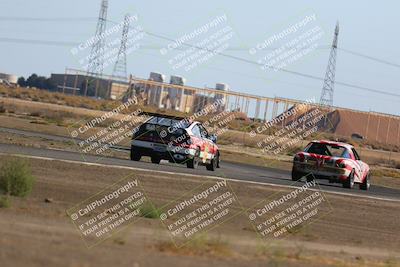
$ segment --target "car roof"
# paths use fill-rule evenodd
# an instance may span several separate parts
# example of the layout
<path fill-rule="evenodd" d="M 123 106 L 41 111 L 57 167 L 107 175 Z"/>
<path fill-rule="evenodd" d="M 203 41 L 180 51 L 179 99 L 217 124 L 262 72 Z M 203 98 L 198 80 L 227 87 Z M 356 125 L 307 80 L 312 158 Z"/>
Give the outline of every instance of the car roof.
<path fill-rule="evenodd" d="M 316 140 L 312 141 L 314 143 L 327 144 L 335 146 L 341 146 L 346 148 L 350 150 L 353 148 L 355 148 L 351 145 L 346 143 L 334 141 L 326 140 Z"/>
<path fill-rule="evenodd" d="M 162 114 L 148 113 L 144 113 L 145 115 L 150 116 L 147 120 L 143 122 L 146 123 L 160 125 L 173 127 L 186 129 L 196 124 L 199 124 L 199 122 L 190 120 L 190 119 L 182 117 L 179 117 Z"/>
<path fill-rule="evenodd" d="M 178 120 L 169 118 L 161 117 L 151 117 L 144 123 L 154 124 L 158 125 L 169 126 L 179 128 L 189 128 L 193 123 L 194 122 L 189 122 L 185 120 Z"/>

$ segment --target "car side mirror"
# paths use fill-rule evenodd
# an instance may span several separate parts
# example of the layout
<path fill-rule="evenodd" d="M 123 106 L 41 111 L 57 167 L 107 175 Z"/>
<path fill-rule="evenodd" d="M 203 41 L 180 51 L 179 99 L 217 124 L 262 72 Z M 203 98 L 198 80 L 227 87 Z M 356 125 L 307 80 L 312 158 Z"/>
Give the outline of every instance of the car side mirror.
<path fill-rule="evenodd" d="M 209 136 L 209 138 L 213 143 L 217 143 L 217 135 L 213 134 Z"/>

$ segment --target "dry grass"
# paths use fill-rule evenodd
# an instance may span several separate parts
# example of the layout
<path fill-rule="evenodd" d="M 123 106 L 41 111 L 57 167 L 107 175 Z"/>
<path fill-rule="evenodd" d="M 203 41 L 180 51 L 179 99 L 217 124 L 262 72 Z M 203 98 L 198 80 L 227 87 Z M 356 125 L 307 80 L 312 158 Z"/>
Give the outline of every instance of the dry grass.
<path fill-rule="evenodd" d="M 391 159 L 387 158 L 388 159 L 383 158 L 369 157 L 365 157 L 364 160 L 371 165 L 381 166 L 384 167 L 396 169 L 400 169 L 400 161 L 398 160 Z"/>
<path fill-rule="evenodd" d="M 303 264 L 300 266 L 321 266 L 344 267 L 392 267 L 399 266 L 398 260 L 390 258 L 382 261 L 378 260 L 373 260 L 362 257 L 361 256 L 347 255 L 343 251 L 342 258 L 331 255 L 331 257 L 322 255 L 314 255 L 309 253 L 306 249 L 299 245 L 289 250 L 278 246 L 264 245 L 258 245 L 256 252 L 256 256 L 268 260 L 269 266 L 288 266 L 291 264 Z"/>
<path fill-rule="evenodd" d="M 2 196 L 0 196 L 0 208 L 9 208 L 11 205 L 10 197 L 6 195 Z"/>
<path fill-rule="evenodd" d="M 166 242 L 161 242 L 155 246 L 158 251 L 169 253 L 183 255 L 201 256 L 224 257 L 232 256 L 232 252 L 227 242 L 220 239 L 222 238 L 210 238 L 206 235 L 202 234 L 193 239 L 184 246 L 178 248 L 172 241 Z"/>
<path fill-rule="evenodd" d="M 151 219 L 158 219 L 160 218 L 161 210 L 155 207 L 155 206 L 152 202 L 148 201 L 141 206 L 140 211 L 140 216 L 143 217 Z"/>
<path fill-rule="evenodd" d="M 0 102 L 0 114 L 3 113 L 7 112 L 6 111 L 5 106 L 4 108 L 4 103 L 2 102 Z"/>
<path fill-rule="evenodd" d="M 373 168 L 372 171 L 372 176 L 375 177 L 385 177 L 400 178 L 400 171 L 398 170 L 382 168 Z"/>
<path fill-rule="evenodd" d="M 9 88 L 4 86 L 0 86 L 0 94 L 4 97 L 9 97 L 16 98 L 38 102 L 57 104 L 61 105 L 65 105 L 73 107 L 79 107 L 91 109 L 102 110 L 112 110 L 115 106 L 115 101 L 103 100 L 98 100 L 86 97 L 67 95 L 60 93 L 54 92 L 50 92 L 33 88 Z"/>

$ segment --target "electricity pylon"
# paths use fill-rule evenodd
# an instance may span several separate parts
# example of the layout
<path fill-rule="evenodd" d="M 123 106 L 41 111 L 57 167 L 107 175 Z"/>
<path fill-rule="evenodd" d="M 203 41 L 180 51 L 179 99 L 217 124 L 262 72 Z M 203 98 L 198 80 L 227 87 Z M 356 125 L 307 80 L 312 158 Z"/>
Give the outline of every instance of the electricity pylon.
<path fill-rule="evenodd" d="M 130 15 L 126 14 L 123 27 L 122 32 L 121 42 L 118 54 L 117 59 L 114 66 L 113 73 L 113 77 L 124 78 L 122 79 L 127 79 L 127 59 L 126 61 L 127 53 L 126 55 L 127 49 L 127 44 L 129 31 L 130 23 Z"/>
<path fill-rule="evenodd" d="M 324 80 L 324 83 L 321 95 L 320 101 L 320 105 L 331 107 L 333 104 L 334 89 L 335 79 L 336 59 L 337 53 L 337 48 L 339 29 L 339 23 L 337 23 L 335 28 L 334 37 L 330 53 L 329 61 Z"/>

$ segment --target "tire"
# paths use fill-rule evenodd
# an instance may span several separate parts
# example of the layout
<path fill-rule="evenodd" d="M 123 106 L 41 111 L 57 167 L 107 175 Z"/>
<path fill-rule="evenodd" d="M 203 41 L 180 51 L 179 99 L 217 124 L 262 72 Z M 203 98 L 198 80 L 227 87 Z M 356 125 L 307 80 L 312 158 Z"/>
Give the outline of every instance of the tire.
<path fill-rule="evenodd" d="M 151 158 L 151 162 L 155 164 L 160 164 L 161 159 L 159 158 L 161 157 L 156 156 L 152 156 Z"/>
<path fill-rule="evenodd" d="M 363 182 L 363 183 L 360 184 L 359 187 L 360 190 L 368 190 L 370 187 L 370 180 L 371 178 L 369 173 L 367 173 L 367 174 Z"/>
<path fill-rule="evenodd" d="M 343 183 L 343 187 L 345 188 L 352 189 L 354 186 L 354 171 L 355 173 L 354 169 L 353 169 L 346 180 Z"/>
<path fill-rule="evenodd" d="M 140 153 L 135 152 L 133 148 L 131 148 L 130 155 L 130 159 L 133 161 L 140 161 L 140 160 L 142 156 Z"/>
<path fill-rule="evenodd" d="M 217 156 L 218 154 L 217 168 L 220 168 L 220 154 L 218 150 Z"/>
<path fill-rule="evenodd" d="M 206 169 L 210 171 L 215 171 L 218 165 L 219 158 L 218 154 L 211 160 L 210 164 L 208 164 L 206 165 Z"/>
<path fill-rule="evenodd" d="M 312 182 L 314 180 L 314 176 L 313 175 L 310 175 L 306 176 L 306 181 L 308 182 Z"/>
<path fill-rule="evenodd" d="M 291 172 L 292 181 L 298 181 L 302 178 L 302 174 L 294 170 L 294 168 L 292 168 L 292 174 Z"/>
<path fill-rule="evenodd" d="M 196 169 L 198 167 L 199 163 L 200 150 L 198 149 L 197 149 L 195 154 L 193 158 L 194 159 L 189 159 L 187 162 L 187 168 Z"/>

